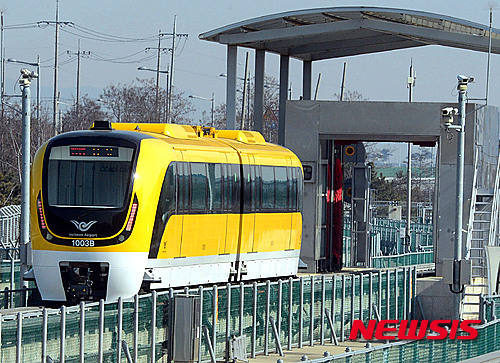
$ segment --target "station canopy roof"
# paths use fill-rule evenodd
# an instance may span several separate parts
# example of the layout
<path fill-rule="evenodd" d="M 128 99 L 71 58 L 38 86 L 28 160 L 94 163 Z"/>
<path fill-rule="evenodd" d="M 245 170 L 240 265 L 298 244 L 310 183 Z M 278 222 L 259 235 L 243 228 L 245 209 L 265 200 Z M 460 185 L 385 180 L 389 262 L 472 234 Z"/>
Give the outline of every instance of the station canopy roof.
<path fill-rule="evenodd" d="M 487 52 L 489 45 L 489 27 L 484 25 L 448 16 L 412 10 L 372 7 L 330 7 L 286 12 L 250 19 L 216 29 L 199 35 L 200 39 L 255 49 L 259 49 L 308 61 L 312 61 L 371 53 L 429 45 L 440 45 L 478 51 Z M 500 29 L 491 29 L 492 53 L 500 54 Z"/>

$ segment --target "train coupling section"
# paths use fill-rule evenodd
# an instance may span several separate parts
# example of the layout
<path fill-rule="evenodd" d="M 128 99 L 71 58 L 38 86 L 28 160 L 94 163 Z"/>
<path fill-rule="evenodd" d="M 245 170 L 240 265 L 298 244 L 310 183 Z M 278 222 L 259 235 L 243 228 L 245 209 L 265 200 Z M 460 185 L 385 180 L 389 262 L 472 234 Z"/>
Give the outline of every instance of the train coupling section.
<path fill-rule="evenodd" d="M 109 272 L 109 264 L 96 262 L 60 262 L 60 269 L 61 277 L 67 301 L 74 303 L 81 301 L 98 301 L 106 298 L 107 287 L 107 283 Z"/>

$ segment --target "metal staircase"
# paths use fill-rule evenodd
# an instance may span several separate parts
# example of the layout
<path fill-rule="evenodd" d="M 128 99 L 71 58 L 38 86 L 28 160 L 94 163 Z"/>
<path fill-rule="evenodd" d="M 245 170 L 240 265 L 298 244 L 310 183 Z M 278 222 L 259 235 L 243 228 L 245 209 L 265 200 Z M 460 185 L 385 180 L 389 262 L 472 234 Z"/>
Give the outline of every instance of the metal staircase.
<path fill-rule="evenodd" d="M 498 161 L 495 180 L 494 189 L 490 190 L 483 189 L 479 189 L 477 185 L 477 152 L 475 162 L 476 167 L 474 172 L 473 185 L 467 240 L 467 249 L 465 258 L 471 260 L 472 269 L 471 284 L 465 286 L 465 290 L 463 296 L 461 310 L 461 315 L 462 319 L 479 319 L 480 311 L 480 294 L 489 294 L 488 287 L 488 267 L 486 255 L 485 246 L 493 246 L 498 244 L 498 223 L 500 194 L 499 190 L 500 174 L 500 157 Z"/>
<path fill-rule="evenodd" d="M 480 295 L 487 293 L 487 269 L 485 252 L 484 247 L 488 245 L 491 222 L 493 201 L 493 193 L 486 190 L 477 191 L 475 202 L 475 206 L 472 217 L 472 225 L 470 241 L 469 256 L 468 256 L 471 261 L 472 269 L 472 280 L 470 285 L 466 285 L 462 302 L 462 319 L 479 319 Z"/>

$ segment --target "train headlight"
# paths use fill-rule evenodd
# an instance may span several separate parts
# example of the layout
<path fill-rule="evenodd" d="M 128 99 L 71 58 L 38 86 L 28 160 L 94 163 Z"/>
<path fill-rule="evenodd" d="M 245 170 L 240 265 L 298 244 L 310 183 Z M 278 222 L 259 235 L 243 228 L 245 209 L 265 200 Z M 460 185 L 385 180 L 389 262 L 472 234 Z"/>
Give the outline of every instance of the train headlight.
<path fill-rule="evenodd" d="M 47 233 L 46 238 L 49 242 L 50 241 L 53 239 L 53 236 L 49 233 Z"/>

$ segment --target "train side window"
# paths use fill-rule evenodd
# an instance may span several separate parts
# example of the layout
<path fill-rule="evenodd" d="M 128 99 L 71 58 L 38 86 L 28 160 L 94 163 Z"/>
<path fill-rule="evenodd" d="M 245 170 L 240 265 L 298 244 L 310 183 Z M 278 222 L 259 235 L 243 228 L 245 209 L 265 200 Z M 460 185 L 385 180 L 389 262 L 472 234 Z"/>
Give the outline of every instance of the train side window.
<path fill-rule="evenodd" d="M 232 187 L 233 185 L 231 181 L 231 166 L 228 164 L 222 164 L 223 178 L 223 210 L 227 212 L 231 210 L 233 202 L 233 194 Z"/>
<path fill-rule="evenodd" d="M 208 174 L 208 180 L 207 178 L 208 186 L 208 209 L 212 211 L 219 211 L 221 208 L 222 191 L 221 170 L 221 164 L 215 164 L 211 163 L 207 164 Z"/>
<path fill-rule="evenodd" d="M 178 196 L 177 201 L 178 199 L 178 208 L 180 212 L 189 212 L 189 176 L 188 172 L 189 168 L 189 164 L 184 162 L 177 162 L 177 180 Z"/>
<path fill-rule="evenodd" d="M 191 163 L 191 210 L 206 210 L 207 192 L 207 181 L 206 168 L 205 163 Z"/>
<path fill-rule="evenodd" d="M 243 175 L 242 174 L 243 182 L 242 184 L 243 188 L 243 200 L 242 200 L 244 212 L 250 212 L 254 211 L 255 207 L 253 201 L 252 180 L 251 169 L 250 165 L 246 164 L 242 165 Z"/>
<path fill-rule="evenodd" d="M 255 165 L 256 175 L 256 190 L 257 188 L 256 197 L 256 205 L 258 210 L 261 211 L 265 208 L 263 208 L 262 199 L 262 187 L 263 189 L 262 182 L 262 167 L 261 165 L 257 165 L 256 167 Z"/>
<path fill-rule="evenodd" d="M 287 176 L 286 167 L 275 167 L 276 192 L 275 200 L 276 198 L 276 204 L 275 208 L 278 210 L 286 210 L 287 206 L 287 197 L 288 199 L 287 190 Z"/>
<path fill-rule="evenodd" d="M 262 208 L 265 209 L 270 210 L 275 208 L 275 184 L 274 171 L 274 167 L 270 166 L 263 166 L 262 169 Z"/>
<path fill-rule="evenodd" d="M 171 164 L 168 168 L 166 174 L 164 182 L 162 189 L 162 194 L 165 193 L 163 198 L 164 199 L 160 201 L 163 203 L 162 207 L 164 216 L 162 218 L 163 221 L 172 213 L 175 211 L 176 200 L 175 195 L 175 179 L 174 170 L 175 166 Z"/>
<path fill-rule="evenodd" d="M 297 210 L 301 212 L 302 212 L 303 190 L 304 184 L 304 180 L 302 172 L 300 168 L 297 168 L 297 194 Z"/>
<path fill-rule="evenodd" d="M 289 202 L 290 202 L 289 206 L 291 211 L 297 211 L 297 193 L 298 173 L 300 172 L 298 168 L 289 168 L 290 172 L 291 179 L 289 184 L 290 186 L 290 197 Z"/>
<path fill-rule="evenodd" d="M 294 202 L 295 198 L 294 196 L 295 194 L 293 188 L 294 188 L 293 179 L 294 181 L 295 172 L 294 168 L 288 167 L 287 168 L 287 188 L 288 192 L 287 205 L 287 210 L 290 211 L 294 211 L 295 209 Z"/>
<path fill-rule="evenodd" d="M 251 167 L 252 181 L 252 205 L 254 206 L 254 210 L 257 211 L 261 209 L 261 196 L 260 198 L 261 190 L 260 169 L 257 165 L 252 165 Z"/>
<path fill-rule="evenodd" d="M 240 177 L 240 165 L 232 164 L 230 165 L 231 175 L 231 183 L 233 183 L 233 196 L 232 211 L 235 213 L 240 213 L 240 182 L 241 184 Z"/>

